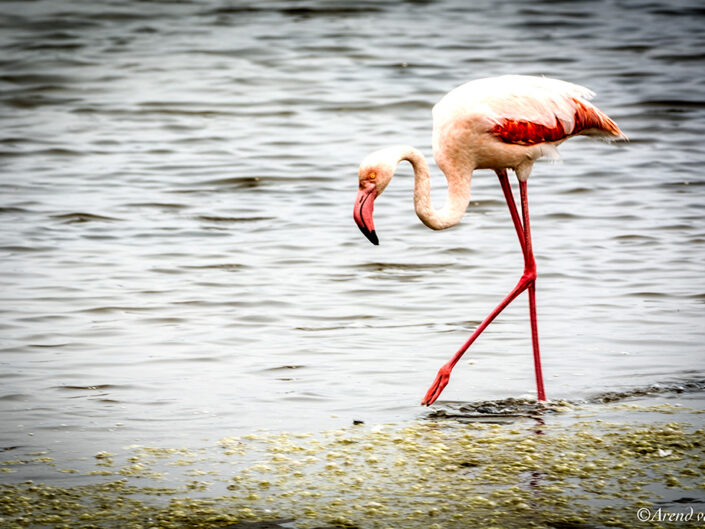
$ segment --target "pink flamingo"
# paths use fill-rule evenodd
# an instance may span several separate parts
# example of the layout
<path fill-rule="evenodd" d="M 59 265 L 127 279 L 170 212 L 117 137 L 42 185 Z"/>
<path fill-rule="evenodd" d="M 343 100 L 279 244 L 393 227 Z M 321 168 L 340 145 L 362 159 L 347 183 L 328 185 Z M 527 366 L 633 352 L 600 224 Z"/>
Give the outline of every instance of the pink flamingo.
<path fill-rule="evenodd" d="M 398 164 L 406 159 L 414 169 L 414 204 L 417 215 L 427 227 L 437 230 L 448 228 L 459 223 L 469 204 L 472 173 L 476 169 L 493 169 L 498 176 L 524 256 L 524 272 L 513 290 L 483 321 L 450 360 L 441 367 L 433 383 L 422 401 L 422 405 L 432 405 L 448 383 L 451 371 L 468 348 L 497 315 L 522 292 L 528 289 L 533 354 L 538 401 L 546 401 L 541 366 L 536 313 L 535 284 L 537 274 L 530 233 L 527 182 L 535 160 L 542 157 L 556 158 L 558 145 L 571 136 L 585 135 L 615 140 L 626 138 L 614 121 L 589 102 L 594 93 L 584 87 L 559 80 L 530 76 L 508 75 L 468 82 L 449 92 L 433 108 L 433 152 L 435 160 L 445 175 L 448 183 L 447 199 L 443 209 L 437 210 L 431 205 L 429 168 L 424 156 L 413 147 L 404 145 L 392 146 L 374 152 L 365 157 L 359 168 L 359 188 L 354 207 L 354 219 L 363 234 L 375 245 L 379 244 L 373 222 L 373 203 L 389 184 Z M 506 169 L 513 169 L 519 182 L 522 219 L 520 220 Z"/>

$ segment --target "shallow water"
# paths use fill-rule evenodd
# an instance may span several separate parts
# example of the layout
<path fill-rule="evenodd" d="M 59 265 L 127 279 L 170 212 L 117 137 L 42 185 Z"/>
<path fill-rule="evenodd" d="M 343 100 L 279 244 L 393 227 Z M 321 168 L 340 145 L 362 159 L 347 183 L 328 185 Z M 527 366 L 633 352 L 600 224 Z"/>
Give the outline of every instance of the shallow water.
<path fill-rule="evenodd" d="M 420 418 L 419 403 L 436 372 L 521 275 L 522 259 L 496 177 L 487 171 L 475 174 L 471 205 L 461 225 L 441 233 L 427 230 L 413 214 L 410 169 L 405 166 L 377 204 L 375 221 L 382 245 L 371 247 L 351 220 L 359 160 L 370 150 L 389 143 L 413 143 L 430 156 L 430 107 L 448 90 L 469 79 L 507 73 L 540 74 L 581 83 L 597 92 L 596 103 L 617 121 L 631 143 L 614 146 L 578 138 L 561 146 L 563 164 L 537 164 L 529 186 L 538 280 L 539 325 L 548 397 L 576 401 L 600 393 L 701 379 L 705 373 L 704 337 L 705 261 L 704 193 L 705 135 L 705 13 L 699 3 L 574 2 L 464 2 L 450 0 L 435 2 L 179 2 L 3 2 L 0 30 L 0 131 L 0 289 L 2 296 L 0 359 L 0 445 L 16 455 L 48 450 L 59 460 L 133 444 L 197 446 L 200 442 L 259 430 L 313 431 L 350 425 L 355 418 L 371 424 Z M 442 399 L 465 402 L 532 396 L 534 391 L 526 302 L 523 296 L 503 313 L 459 363 Z M 433 200 L 444 200 L 444 179 L 434 166 Z"/>

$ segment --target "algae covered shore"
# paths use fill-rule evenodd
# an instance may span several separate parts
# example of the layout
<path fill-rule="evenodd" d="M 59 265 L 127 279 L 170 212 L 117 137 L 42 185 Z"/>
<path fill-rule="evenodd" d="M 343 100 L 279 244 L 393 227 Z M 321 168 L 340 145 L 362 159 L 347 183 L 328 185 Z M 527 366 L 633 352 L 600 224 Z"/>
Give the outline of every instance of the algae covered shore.
<path fill-rule="evenodd" d="M 97 452 L 68 465 L 54 460 L 47 452 L 12 460 L 7 450 L 0 464 L 1 477 L 0 521 L 3 527 L 115 528 L 222 528 L 419 527 L 440 528 L 483 527 L 631 527 L 702 526 L 705 520 L 705 435 L 701 411 L 668 402 L 642 404 L 590 405 L 552 404 L 548 409 L 508 415 L 510 420 L 495 420 L 502 413 L 452 418 L 426 418 L 404 424 L 358 425 L 315 433 L 260 432 L 212 441 L 199 448 L 128 446 L 119 452 Z M 29 475 L 43 475 L 46 479 L 22 479 Z"/>

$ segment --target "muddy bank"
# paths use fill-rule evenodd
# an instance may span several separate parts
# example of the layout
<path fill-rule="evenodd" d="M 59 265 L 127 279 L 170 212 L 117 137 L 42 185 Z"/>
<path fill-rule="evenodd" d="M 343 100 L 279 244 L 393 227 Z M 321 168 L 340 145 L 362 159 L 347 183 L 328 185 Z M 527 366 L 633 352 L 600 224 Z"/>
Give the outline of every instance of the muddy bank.
<path fill-rule="evenodd" d="M 629 403 L 606 405 L 557 403 L 541 416 L 536 413 L 494 423 L 429 418 L 404 424 L 355 426 L 316 433 L 263 432 L 223 439 L 200 449 L 129 446 L 120 454 L 100 452 L 73 463 L 82 469 L 66 467 L 42 453 L 19 461 L 5 458 L 0 465 L 4 478 L 0 508 L 3 527 L 140 528 L 209 528 L 431 527 L 435 528 L 492 527 L 559 527 L 563 528 L 663 526 L 666 514 L 693 512 L 691 520 L 679 520 L 679 527 L 701 525 L 705 510 L 705 434 L 702 411 L 673 403 Z M 26 480 L 9 481 L 29 472 L 64 475 L 63 484 L 55 485 Z"/>

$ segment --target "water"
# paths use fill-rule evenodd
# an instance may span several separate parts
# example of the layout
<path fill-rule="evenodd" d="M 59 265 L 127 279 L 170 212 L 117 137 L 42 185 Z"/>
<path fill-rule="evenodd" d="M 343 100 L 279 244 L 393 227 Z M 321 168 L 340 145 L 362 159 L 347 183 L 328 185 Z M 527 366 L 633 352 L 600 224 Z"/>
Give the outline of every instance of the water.
<path fill-rule="evenodd" d="M 705 373 L 704 339 L 705 261 L 705 148 L 705 12 L 698 2 L 474 2 L 472 9 L 460 0 L 392 2 L 210 2 L 3 2 L 0 30 L 1 293 L 0 445 L 20 454 L 48 450 L 59 460 L 138 443 L 193 446 L 210 439 L 256 431 L 308 431 L 351 424 L 414 420 L 423 414 L 418 404 L 439 368 L 518 279 L 522 268 L 520 249 L 495 175 L 483 170 L 474 175 L 471 205 L 461 225 L 443 232 L 428 231 L 413 214 L 411 168 L 403 165 L 374 211 L 381 246 L 370 246 L 351 220 L 359 162 L 368 151 L 392 143 L 412 143 L 430 157 L 431 107 L 446 91 L 470 79 L 509 73 L 547 75 L 583 84 L 597 92 L 596 104 L 616 121 L 632 141 L 616 147 L 579 138 L 561 146 L 563 164 L 537 164 L 529 185 L 534 243 L 539 273 L 537 288 L 540 333 L 548 398 L 576 401 L 599 393 L 702 378 Z M 522 296 L 486 331 L 457 366 L 442 399 L 465 402 L 532 396 L 534 388 L 526 298 Z M 433 201 L 443 203 L 446 181 L 433 165 Z"/>

